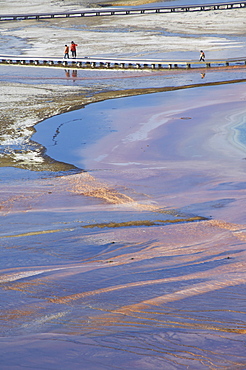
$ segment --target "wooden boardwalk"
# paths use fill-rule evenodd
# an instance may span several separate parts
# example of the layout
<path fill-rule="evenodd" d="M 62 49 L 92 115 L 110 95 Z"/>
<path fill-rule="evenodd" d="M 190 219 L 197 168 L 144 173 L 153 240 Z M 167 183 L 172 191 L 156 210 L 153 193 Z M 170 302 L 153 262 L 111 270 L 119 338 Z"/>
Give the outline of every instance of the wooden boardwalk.
<path fill-rule="evenodd" d="M 73 58 L 68 59 L 53 57 L 46 57 L 8 56 L 0 56 L 0 64 L 26 65 L 54 67 L 72 68 L 107 69 L 171 69 L 184 68 L 188 69 L 193 68 L 209 68 L 211 67 L 216 68 L 230 66 L 246 66 L 246 57 L 224 59 L 213 59 L 200 62 L 197 60 L 173 60 L 151 59 L 134 59 L 112 58 L 97 58 L 87 57 L 72 59 Z"/>
<path fill-rule="evenodd" d="M 86 9 L 79 11 L 53 12 L 47 13 L 23 14 L 0 14 L 0 21 L 27 20 L 35 19 L 38 20 L 40 19 L 55 18 L 82 17 L 103 16 L 139 14 L 163 13 L 182 12 L 206 11 L 213 10 L 221 10 L 239 8 L 246 8 L 246 0 L 243 1 L 233 1 L 218 3 L 205 4 L 183 5 L 176 6 L 146 7 L 126 7 L 110 8 L 90 9 Z"/>

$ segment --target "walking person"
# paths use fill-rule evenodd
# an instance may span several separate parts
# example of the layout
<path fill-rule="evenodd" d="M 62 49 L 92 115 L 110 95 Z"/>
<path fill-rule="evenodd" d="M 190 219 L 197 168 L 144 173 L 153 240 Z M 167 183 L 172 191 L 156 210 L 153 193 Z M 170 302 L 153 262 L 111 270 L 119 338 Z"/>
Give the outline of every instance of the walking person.
<path fill-rule="evenodd" d="M 201 49 L 200 53 L 200 57 L 199 61 L 205 61 L 205 54 Z"/>
<path fill-rule="evenodd" d="M 76 58 L 76 50 L 77 44 L 76 44 L 72 41 L 70 46 L 70 50 L 72 54 L 72 57 L 75 58 Z"/>
<path fill-rule="evenodd" d="M 64 52 L 64 59 L 66 59 L 67 58 L 68 60 L 69 56 L 69 49 L 68 45 L 65 45 Z"/>

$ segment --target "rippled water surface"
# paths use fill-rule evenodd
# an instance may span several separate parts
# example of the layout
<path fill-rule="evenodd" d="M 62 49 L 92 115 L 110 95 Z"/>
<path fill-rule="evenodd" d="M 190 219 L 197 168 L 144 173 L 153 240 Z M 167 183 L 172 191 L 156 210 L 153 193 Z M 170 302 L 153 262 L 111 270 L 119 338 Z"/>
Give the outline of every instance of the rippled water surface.
<path fill-rule="evenodd" d="M 154 369 L 246 369 L 245 348 L 245 258 L 246 222 L 245 217 L 246 97 L 245 82 L 226 85 L 211 86 L 118 99 L 88 105 L 83 109 L 51 118 L 36 126 L 36 132 L 30 139 L 34 149 L 40 144 L 47 151 L 42 154 L 60 163 L 60 171 L 42 171 L 42 160 L 38 176 L 26 169 L 0 167 L 1 180 L 0 287 L 1 291 L 0 362 L 2 369 Z"/>

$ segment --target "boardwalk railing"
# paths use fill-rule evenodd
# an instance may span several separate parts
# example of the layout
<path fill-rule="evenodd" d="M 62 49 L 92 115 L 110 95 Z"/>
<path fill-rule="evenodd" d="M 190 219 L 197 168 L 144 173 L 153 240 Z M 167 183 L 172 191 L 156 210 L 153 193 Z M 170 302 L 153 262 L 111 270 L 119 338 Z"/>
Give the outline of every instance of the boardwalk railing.
<path fill-rule="evenodd" d="M 92 16 L 104 16 L 138 14 L 164 13 L 181 12 L 201 11 L 218 10 L 230 9 L 239 8 L 246 8 L 246 0 L 242 1 L 236 1 L 219 3 L 203 4 L 185 5 L 173 6 L 151 7 L 126 7 L 94 9 L 87 9 L 75 11 L 58 12 L 50 13 L 21 14 L 0 14 L 0 21 L 21 20 L 34 19 L 61 18 L 75 17 Z"/>
<path fill-rule="evenodd" d="M 129 68 L 138 69 L 161 69 L 166 68 L 170 69 L 175 68 L 190 68 L 213 67 L 215 68 L 229 66 L 242 66 L 246 65 L 246 57 L 224 59 L 213 59 L 202 62 L 195 60 L 173 60 L 151 59 L 134 59 L 112 58 L 98 58 L 88 57 L 72 59 L 68 59 L 53 57 L 49 57 L 11 56 L 0 56 L 0 64 L 28 65 L 73 68 L 77 68 L 106 69 L 110 68 L 123 69 L 131 69 Z"/>

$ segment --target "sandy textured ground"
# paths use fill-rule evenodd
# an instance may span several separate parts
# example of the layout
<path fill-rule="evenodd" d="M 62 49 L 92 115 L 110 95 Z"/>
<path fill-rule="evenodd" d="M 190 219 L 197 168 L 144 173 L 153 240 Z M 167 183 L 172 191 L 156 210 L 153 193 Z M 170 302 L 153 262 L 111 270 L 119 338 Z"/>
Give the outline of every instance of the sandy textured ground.
<path fill-rule="evenodd" d="M 10 2 L 7 0 L 0 0 L 1 12 L 3 14 L 20 14 L 42 12 L 49 12 L 72 10 L 82 9 L 89 5 L 89 2 L 78 0 L 58 0 L 54 1 L 46 0 L 42 0 L 42 2 L 35 0 L 31 3 L 29 0 L 19 1 L 14 0 Z"/>

